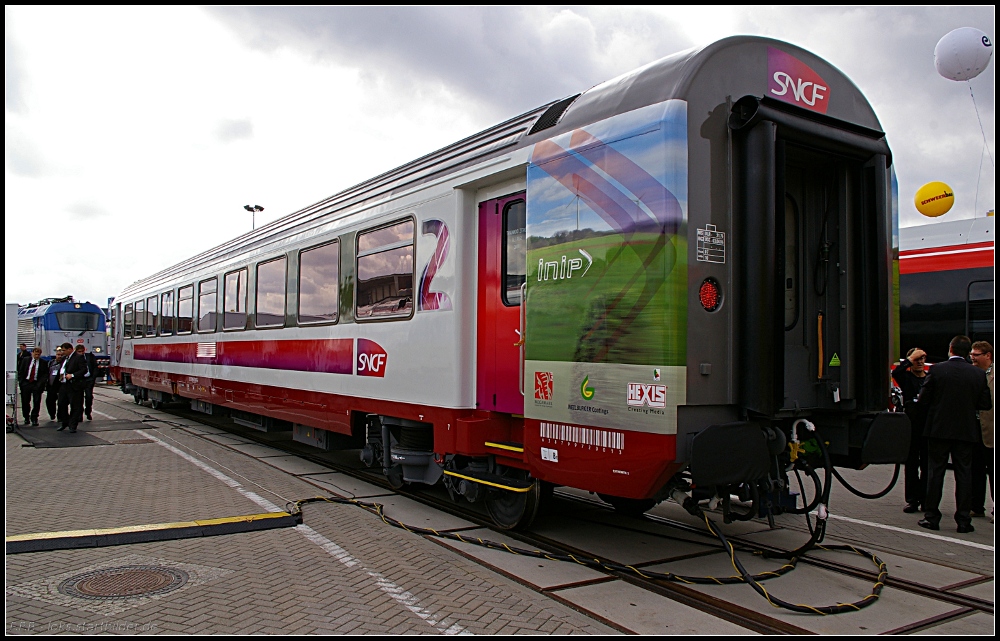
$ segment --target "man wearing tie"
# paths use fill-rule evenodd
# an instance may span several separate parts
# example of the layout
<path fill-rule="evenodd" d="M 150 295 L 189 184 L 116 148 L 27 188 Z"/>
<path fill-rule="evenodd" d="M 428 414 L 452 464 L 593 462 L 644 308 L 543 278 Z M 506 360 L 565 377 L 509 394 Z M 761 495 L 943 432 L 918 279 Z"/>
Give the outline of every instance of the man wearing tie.
<path fill-rule="evenodd" d="M 87 365 L 82 344 L 79 351 L 74 351 L 73 345 L 67 342 L 62 344 L 63 351 L 68 355 L 60 367 L 59 374 L 60 382 L 58 416 L 61 426 L 56 430 L 60 431 L 68 427 L 70 433 L 75 433 L 83 415 L 83 402 L 86 383 Z"/>
<path fill-rule="evenodd" d="M 22 411 L 25 425 L 30 424 L 37 427 L 42 394 L 45 389 L 49 371 L 47 362 L 41 359 L 41 348 L 35 347 L 31 352 L 31 356 L 21 360 L 18 375 L 22 399 Z"/>

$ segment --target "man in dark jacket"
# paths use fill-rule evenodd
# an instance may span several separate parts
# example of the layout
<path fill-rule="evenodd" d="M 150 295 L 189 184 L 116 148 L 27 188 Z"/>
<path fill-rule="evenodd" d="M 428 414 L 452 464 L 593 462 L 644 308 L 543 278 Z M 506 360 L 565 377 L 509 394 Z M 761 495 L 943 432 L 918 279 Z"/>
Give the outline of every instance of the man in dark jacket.
<path fill-rule="evenodd" d="M 37 347 L 32 350 L 30 357 L 21 360 L 18 367 L 18 378 L 22 399 L 22 409 L 25 423 L 37 426 L 42 394 L 45 389 L 48 376 L 48 363 L 41 358 L 42 349 Z"/>
<path fill-rule="evenodd" d="M 84 391 L 84 414 L 87 420 L 92 420 L 92 414 L 94 395 L 94 388 L 96 384 L 98 375 L 98 363 L 94 352 L 84 352 L 87 365 L 86 385 Z M 77 350 L 79 352 L 82 346 L 78 345 Z"/>
<path fill-rule="evenodd" d="M 56 421 L 58 396 L 59 396 L 60 380 L 59 371 L 66 356 L 61 346 L 56 348 L 55 352 L 56 356 L 49 364 L 47 381 L 46 406 L 50 419 Z"/>
<path fill-rule="evenodd" d="M 87 363 L 82 351 L 75 351 L 71 343 L 65 343 L 61 346 L 67 355 L 60 368 L 59 373 L 61 383 L 59 395 L 59 410 L 58 414 L 61 425 L 58 429 L 60 431 L 68 427 L 70 433 L 75 433 L 83 415 L 83 403 L 86 381 Z"/>
<path fill-rule="evenodd" d="M 949 348 L 949 360 L 935 365 L 930 370 L 918 398 L 918 405 L 926 407 L 928 412 L 925 427 L 925 435 L 928 440 L 928 463 L 929 479 L 924 505 L 924 518 L 917 523 L 922 527 L 933 530 L 939 530 L 942 515 L 938 508 L 942 497 L 946 465 L 950 454 L 953 463 L 956 486 L 956 508 L 955 517 L 958 533 L 974 532 L 970 516 L 972 493 L 971 477 L 974 448 L 980 441 L 981 428 L 977 416 L 977 410 L 989 410 L 992 405 L 985 372 L 966 361 L 971 349 L 971 340 L 965 336 L 958 336 L 951 340 Z"/>

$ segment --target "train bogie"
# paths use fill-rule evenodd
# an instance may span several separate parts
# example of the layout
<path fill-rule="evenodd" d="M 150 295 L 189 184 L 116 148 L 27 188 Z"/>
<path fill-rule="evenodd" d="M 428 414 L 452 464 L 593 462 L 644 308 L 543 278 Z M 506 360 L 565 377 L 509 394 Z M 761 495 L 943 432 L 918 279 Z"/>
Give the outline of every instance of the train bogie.
<path fill-rule="evenodd" d="M 728 507 L 730 491 L 759 497 L 758 486 L 781 486 L 785 468 L 803 452 L 801 419 L 822 433 L 833 459 L 856 466 L 897 459 L 899 420 L 885 417 L 894 337 L 895 217 L 892 205 L 891 155 L 873 112 L 855 86 L 836 69 L 804 50 L 773 40 L 739 37 L 662 60 L 573 97 L 539 108 L 321 202 L 127 288 L 116 300 L 116 350 L 127 389 L 231 410 L 354 438 L 364 465 L 384 472 L 391 486 L 443 483 L 456 500 L 482 501 L 500 528 L 529 525 L 552 486 L 566 485 L 598 493 L 623 513 L 636 514 L 669 497 L 718 495 Z"/>

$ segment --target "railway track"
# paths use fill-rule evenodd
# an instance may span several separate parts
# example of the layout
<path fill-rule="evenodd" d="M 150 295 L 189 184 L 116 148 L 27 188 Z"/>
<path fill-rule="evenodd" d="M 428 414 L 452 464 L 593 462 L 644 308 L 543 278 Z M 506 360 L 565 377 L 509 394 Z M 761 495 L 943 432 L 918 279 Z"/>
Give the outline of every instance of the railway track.
<path fill-rule="evenodd" d="M 441 491 L 408 488 L 393 490 L 382 475 L 348 463 L 344 457 L 314 451 L 287 438 L 243 428 L 230 421 L 168 406 L 160 411 L 225 430 L 261 444 L 276 448 L 383 489 L 471 522 L 481 528 L 494 530 L 489 516 L 467 503 L 454 503 Z M 650 579 L 628 572 L 601 570 L 608 580 L 617 580 L 719 619 L 762 634 L 810 634 L 827 632 L 810 623 L 823 617 L 804 617 L 797 615 L 790 621 L 764 613 L 773 608 L 761 599 L 750 607 L 684 584 Z M 717 540 L 703 528 L 657 514 L 648 514 L 639 519 L 615 518 L 613 524 L 608 522 L 613 509 L 596 498 L 556 490 L 548 507 L 562 518 L 566 516 L 587 527 L 663 541 L 682 541 L 688 544 L 699 538 L 704 549 L 668 559 L 673 562 L 723 556 L 723 551 Z M 994 604 L 986 599 L 890 575 L 885 582 L 887 588 L 922 599 L 928 599 L 943 605 L 947 611 L 903 622 L 886 632 L 900 634 L 923 631 L 979 613 L 992 617 Z M 601 558 L 600 551 L 562 538 L 531 530 L 524 532 L 497 532 L 497 536 L 513 539 L 527 548 L 588 558 Z M 438 541 L 443 546 L 582 612 L 624 632 L 632 632 L 597 612 L 578 605 L 561 594 L 576 585 L 560 586 L 556 589 L 539 589 L 495 563 L 490 563 L 463 549 Z M 873 565 L 867 569 L 830 559 L 816 553 L 808 553 L 800 559 L 799 564 L 814 568 L 828 576 L 875 583 L 877 573 Z M 740 554 L 783 553 L 790 551 L 785 547 L 755 540 L 737 534 L 727 536 Z M 639 569 L 662 565 L 662 559 L 632 564 Z M 963 587 L 992 580 L 992 575 L 967 582 Z M 781 583 L 781 578 L 763 584 L 769 589 Z M 148 413 L 135 406 L 132 410 L 142 417 Z M 877 602 L 865 610 L 877 611 L 881 605 Z M 833 618 L 856 616 L 850 613 Z M 848 628 L 846 634 L 857 628 Z"/>

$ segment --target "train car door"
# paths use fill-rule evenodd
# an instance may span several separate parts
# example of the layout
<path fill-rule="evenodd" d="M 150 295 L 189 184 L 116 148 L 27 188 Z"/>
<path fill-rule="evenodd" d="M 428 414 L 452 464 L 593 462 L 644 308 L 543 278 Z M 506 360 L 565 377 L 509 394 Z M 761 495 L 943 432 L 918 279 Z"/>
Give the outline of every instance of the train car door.
<path fill-rule="evenodd" d="M 525 196 L 524 192 L 480 203 L 479 210 L 477 326 L 477 405 L 479 409 L 517 414 L 523 414 L 521 316 L 522 294 L 526 276 Z"/>
<path fill-rule="evenodd" d="M 824 117 L 806 116 L 776 103 L 747 96 L 735 105 L 731 126 L 742 134 L 737 140 L 739 166 L 742 251 L 741 350 L 746 363 L 752 363 L 756 374 L 741 381 L 743 404 L 761 414 L 785 413 L 792 415 L 806 409 L 878 411 L 885 408 L 884 391 L 889 387 L 891 274 L 891 257 L 885 249 L 891 242 L 889 151 L 881 132 Z"/>

